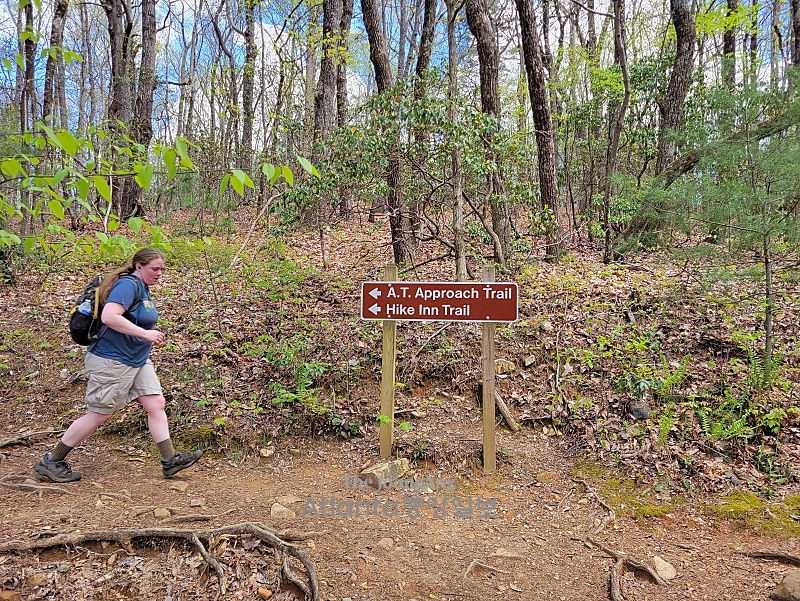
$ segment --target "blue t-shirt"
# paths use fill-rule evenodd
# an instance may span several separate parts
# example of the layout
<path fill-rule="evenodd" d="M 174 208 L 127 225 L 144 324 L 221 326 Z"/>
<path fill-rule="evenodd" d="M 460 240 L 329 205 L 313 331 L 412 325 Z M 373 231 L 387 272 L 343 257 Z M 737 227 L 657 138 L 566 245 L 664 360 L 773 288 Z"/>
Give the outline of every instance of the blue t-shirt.
<path fill-rule="evenodd" d="M 117 303 L 126 308 L 125 318 L 145 329 L 153 329 L 158 321 L 158 313 L 146 287 L 137 276 L 122 276 L 113 287 L 108 296 L 107 303 Z M 88 347 L 88 352 L 100 357 L 117 361 L 132 367 L 141 367 L 147 362 L 151 349 L 151 343 L 141 338 L 120 333 L 109 327 L 105 327 L 105 332 L 99 340 Z M 142 300 L 132 313 L 126 312 L 141 295 Z"/>

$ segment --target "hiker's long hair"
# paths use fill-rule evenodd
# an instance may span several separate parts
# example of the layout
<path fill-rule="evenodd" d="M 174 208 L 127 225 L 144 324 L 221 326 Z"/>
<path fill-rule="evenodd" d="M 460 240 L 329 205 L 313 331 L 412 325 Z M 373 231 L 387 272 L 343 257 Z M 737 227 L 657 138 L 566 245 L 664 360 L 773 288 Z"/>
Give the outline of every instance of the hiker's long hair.
<path fill-rule="evenodd" d="M 147 247 L 141 249 L 135 253 L 131 260 L 131 264 L 112 271 L 104 276 L 103 280 L 97 291 L 101 305 L 105 303 L 112 288 L 122 276 L 132 274 L 135 270 L 137 264 L 146 265 L 154 260 L 159 259 L 164 260 L 165 256 L 159 249 Z"/>

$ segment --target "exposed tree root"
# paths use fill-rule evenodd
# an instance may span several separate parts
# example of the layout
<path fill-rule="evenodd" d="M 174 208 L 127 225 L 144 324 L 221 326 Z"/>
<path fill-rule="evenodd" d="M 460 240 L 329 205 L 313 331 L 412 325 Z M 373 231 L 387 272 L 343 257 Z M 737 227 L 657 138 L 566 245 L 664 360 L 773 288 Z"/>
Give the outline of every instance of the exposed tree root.
<path fill-rule="evenodd" d="M 282 554 L 282 578 L 296 585 L 309 601 L 319 601 L 319 586 L 314 566 L 307 554 L 303 550 L 279 537 L 279 533 L 268 528 L 263 523 L 246 522 L 209 530 L 192 530 L 172 528 L 152 528 L 109 530 L 101 530 L 61 534 L 29 541 L 12 540 L 0 543 L 0 553 L 29 551 L 50 548 L 63 545 L 77 545 L 89 542 L 114 541 L 128 548 L 134 538 L 178 538 L 192 543 L 206 562 L 216 573 L 219 584 L 218 597 L 226 593 L 227 584 L 222 566 L 208 551 L 203 541 L 209 544 L 220 537 L 250 535 L 267 544 Z M 289 556 L 296 558 L 302 565 L 306 572 L 305 579 L 292 570 L 289 564 Z M 298 533 L 301 537 L 308 538 L 310 534 Z"/>
<path fill-rule="evenodd" d="M 48 434 L 60 434 L 64 432 L 63 430 L 49 430 L 47 431 L 40 431 L 27 433 L 14 437 L 4 438 L 0 438 L 0 448 L 13 445 L 27 445 L 28 439 L 41 435 Z"/>
<path fill-rule="evenodd" d="M 15 474 L 8 474 L 0 480 L 0 486 L 16 490 L 35 493 L 41 498 L 44 493 L 63 494 L 73 495 L 74 493 L 66 489 L 56 486 L 47 485 L 38 483 L 28 476 L 22 476 Z M 15 480 L 20 482 L 9 482 Z"/>
<path fill-rule="evenodd" d="M 596 535 L 604 529 L 609 523 L 613 523 L 617 518 L 613 509 L 599 497 L 599 496 L 584 480 L 577 478 L 573 478 L 573 481 L 582 485 L 588 495 L 592 496 L 606 511 L 607 513 L 597 526 L 592 529 L 590 533 L 592 535 Z"/>
<path fill-rule="evenodd" d="M 754 558 L 774 559 L 795 565 L 800 566 L 800 556 L 778 551 L 763 550 L 761 551 L 737 551 L 738 554 Z"/>
<path fill-rule="evenodd" d="M 664 585 L 668 584 L 656 573 L 654 569 L 645 563 L 630 557 L 625 553 L 611 549 L 596 539 L 586 538 L 585 542 L 595 546 L 615 559 L 615 563 L 609 577 L 610 583 L 610 595 L 612 601 L 624 601 L 624 597 L 622 596 L 621 583 L 623 575 L 626 569 L 643 571 L 647 573 L 653 581 L 660 585 Z"/>
<path fill-rule="evenodd" d="M 503 570 L 487 564 L 482 563 L 477 560 L 473 560 L 467 568 L 464 573 L 462 577 L 466 578 L 473 569 L 473 568 L 477 567 L 494 572 L 499 573 L 505 574 L 509 574 L 510 572 Z"/>
<path fill-rule="evenodd" d="M 600 497 L 584 480 L 573 478 L 573 481 L 582 485 L 588 495 L 592 496 L 606 511 L 606 516 L 595 526 L 590 531 L 590 536 L 583 538 L 573 537 L 573 540 L 580 541 L 589 548 L 593 546 L 603 551 L 614 559 L 615 563 L 610 573 L 609 580 L 610 597 L 612 601 L 624 601 L 621 585 L 623 576 L 626 570 L 638 570 L 646 572 L 655 583 L 666 586 L 667 584 L 656 572 L 651 566 L 639 560 L 629 557 L 626 553 L 613 550 L 591 536 L 595 536 L 616 518 L 614 510 L 606 503 Z"/>
<path fill-rule="evenodd" d="M 171 523 L 182 523 L 196 521 L 209 521 L 232 513 L 236 509 L 231 509 L 219 514 L 208 515 L 204 514 L 200 514 L 178 515 L 173 517 L 168 520 Z"/>

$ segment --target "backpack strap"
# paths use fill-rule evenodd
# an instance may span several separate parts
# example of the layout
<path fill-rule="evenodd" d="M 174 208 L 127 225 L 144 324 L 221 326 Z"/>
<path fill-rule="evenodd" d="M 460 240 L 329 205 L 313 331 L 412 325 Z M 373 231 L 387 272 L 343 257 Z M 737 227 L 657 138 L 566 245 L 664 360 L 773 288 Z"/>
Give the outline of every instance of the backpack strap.
<path fill-rule="evenodd" d="M 145 292 L 144 293 L 143 284 L 139 278 L 131 274 L 128 274 L 119 279 L 125 278 L 134 280 L 136 282 L 138 291 L 138 295 L 136 299 L 132 305 L 128 308 L 126 312 L 130 314 L 137 310 L 139 306 L 143 300 Z"/>
<path fill-rule="evenodd" d="M 132 279 L 137 283 L 138 294 L 137 298 L 131 306 L 123 313 L 133 318 L 133 312 L 136 311 L 143 300 L 144 294 L 143 284 L 139 278 L 130 274 L 120 277 L 119 279 L 127 278 Z M 108 327 L 100 321 L 101 325 L 95 338 L 90 346 L 90 349 L 101 339 Z M 99 307 L 99 295 L 95 294 L 95 319 L 100 320 L 98 311 Z M 99 276 L 98 286 L 102 281 L 103 277 Z M 132 323 L 136 323 L 137 320 Z"/>

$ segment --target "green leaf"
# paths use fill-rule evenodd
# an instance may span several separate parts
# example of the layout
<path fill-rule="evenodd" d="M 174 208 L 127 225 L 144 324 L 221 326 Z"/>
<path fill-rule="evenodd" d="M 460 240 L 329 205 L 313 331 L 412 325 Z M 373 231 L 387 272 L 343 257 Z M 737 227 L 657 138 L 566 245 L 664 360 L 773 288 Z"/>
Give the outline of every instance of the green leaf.
<path fill-rule="evenodd" d="M 75 137 L 68 130 L 59 130 L 56 135 L 61 144 L 61 146 L 70 157 L 75 157 L 78 151 L 79 145 Z"/>
<path fill-rule="evenodd" d="M 64 218 L 64 209 L 63 205 L 57 199 L 52 199 L 48 202 L 48 206 L 53 215 L 62 221 Z"/>
<path fill-rule="evenodd" d="M 145 222 L 140 218 L 134 217 L 127 221 L 129 227 L 134 233 L 138 233 L 141 229 Z"/>
<path fill-rule="evenodd" d="M 177 137 L 175 141 L 175 148 L 181 158 L 188 157 L 188 150 L 185 138 Z"/>
<path fill-rule="evenodd" d="M 234 190 L 242 197 L 244 197 L 244 185 L 242 181 L 235 177 L 230 179 L 230 183 Z"/>
<path fill-rule="evenodd" d="M 233 176 L 243 184 L 251 188 L 254 188 L 254 185 L 251 179 L 244 171 L 237 169 L 233 169 L 232 172 Z"/>
<path fill-rule="evenodd" d="M 53 176 L 51 184 L 52 187 L 55 188 L 59 185 L 70 171 L 69 167 L 60 170 Z"/>
<path fill-rule="evenodd" d="M 25 69 L 25 65 L 24 58 L 21 53 L 17 53 L 15 56 L 15 61 L 18 67 L 23 70 Z"/>
<path fill-rule="evenodd" d="M 0 229 L 0 245 L 11 247 L 20 244 L 20 238 L 15 234 L 2 229 Z"/>
<path fill-rule="evenodd" d="M 269 163 L 264 163 L 261 168 L 262 173 L 272 182 L 275 174 L 275 166 Z"/>
<path fill-rule="evenodd" d="M 50 140 L 52 144 L 58 148 L 62 148 L 62 143 L 57 136 L 52 128 L 40 123 L 39 126 L 40 129 L 45 132 L 45 133 Z"/>
<path fill-rule="evenodd" d="M 22 173 L 23 176 L 26 176 L 26 174 L 20 163 L 16 159 L 10 158 L 4 158 L 0 164 L 0 171 L 5 175 L 10 178 L 15 178 L 18 174 Z"/>
<path fill-rule="evenodd" d="M 67 66 L 74 62 L 82 62 L 82 57 L 79 53 L 62 48 L 62 55 Z"/>
<path fill-rule="evenodd" d="M 291 187 L 293 184 L 293 174 L 291 170 L 288 166 L 283 166 L 282 169 L 282 173 L 284 178 Z"/>
<path fill-rule="evenodd" d="M 85 203 L 87 199 L 91 183 L 88 179 L 81 177 L 76 184 L 80 199 Z M 86 208 L 88 208 L 88 204 L 81 204 Z"/>
<path fill-rule="evenodd" d="M 111 191 L 107 180 L 103 176 L 99 175 L 95 175 L 92 179 L 98 192 L 107 202 L 111 203 Z"/>
<path fill-rule="evenodd" d="M 168 167 L 174 164 L 177 157 L 177 154 L 173 148 L 167 148 L 163 154 L 163 160 L 166 166 Z"/>
<path fill-rule="evenodd" d="M 223 178 L 220 185 L 219 195 L 222 197 L 225 193 L 226 191 L 231 177 L 230 174 L 226 174 Z"/>
<path fill-rule="evenodd" d="M 108 237 L 104 232 L 97 231 L 96 230 L 95 235 L 101 242 L 107 242 L 109 238 Z"/>
<path fill-rule="evenodd" d="M 153 174 L 153 168 L 151 164 L 146 164 L 142 166 L 140 171 L 136 174 L 135 179 L 137 183 L 142 189 L 149 190 L 152 182 Z"/>
<path fill-rule="evenodd" d="M 187 169 L 193 169 L 193 164 L 188 154 L 188 143 L 186 139 L 179 137 L 175 141 L 175 148 L 177 152 L 180 157 L 180 166 Z"/>
<path fill-rule="evenodd" d="M 8 72 L 12 71 L 12 64 L 9 58 L 3 58 L 2 61 L 3 66 L 5 67 Z"/>
<path fill-rule="evenodd" d="M 297 159 L 300 164 L 307 173 L 314 175 L 318 178 L 320 178 L 320 174 L 314 165 L 309 161 L 305 158 L 297 154 Z"/>
<path fill-rule="evenodd" d="M 30 236 L 25 238 L 24 243 L 24 248 L 26 253 L 30 253 L 36 243 L 36 238 Z"/>

